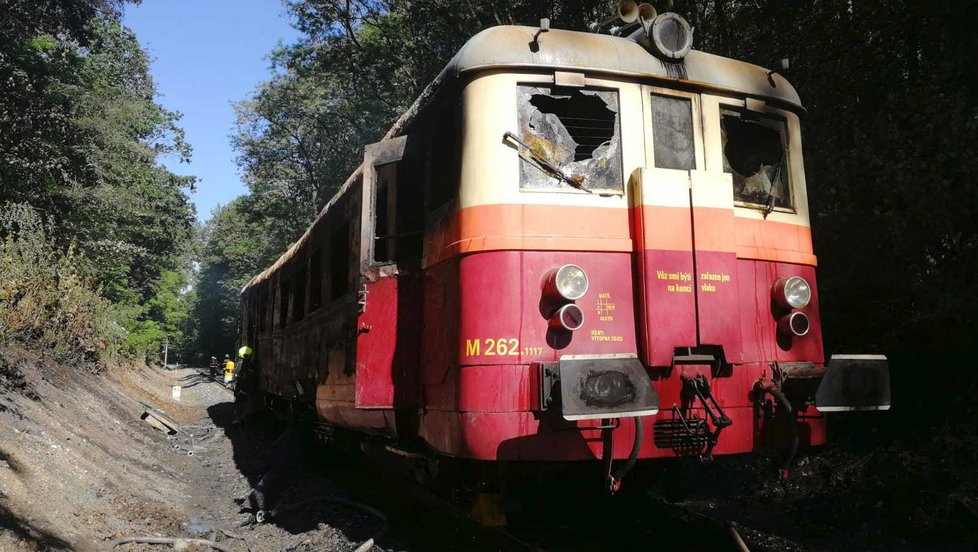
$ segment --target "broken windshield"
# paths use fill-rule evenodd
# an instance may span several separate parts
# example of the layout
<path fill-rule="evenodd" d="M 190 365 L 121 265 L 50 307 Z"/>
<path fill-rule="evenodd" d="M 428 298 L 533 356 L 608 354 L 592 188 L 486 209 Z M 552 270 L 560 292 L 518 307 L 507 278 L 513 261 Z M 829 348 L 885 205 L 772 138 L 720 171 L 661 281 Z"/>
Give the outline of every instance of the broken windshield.
<path fill-rule="evenodd" d="M 792 208 L 785 143 L 786 128 L 783 120 L 766 117 L 756 113 L 745 113 L 729 110 L 721 110 L 721 129 L 724 158 L 724 171 L 732 175 L 735 200 L 739 202 L 755 204 L 771 207 Z"/>
<path fill-rule="evenodd" d="M 572 189 L 565 180 L 556 176 L 532 157 L 537 157 L 559 169 L 565 176 L 591 191 L 611 191 L 617 193 L 623 192 L 618 96 L 614 91 L 560 89 L 532 86 L 519 86 L 519 112 L 520 138 L 532 152 L 533 156 L 521 156 L 521 189 L 536 190 L 567 190 Z"/>

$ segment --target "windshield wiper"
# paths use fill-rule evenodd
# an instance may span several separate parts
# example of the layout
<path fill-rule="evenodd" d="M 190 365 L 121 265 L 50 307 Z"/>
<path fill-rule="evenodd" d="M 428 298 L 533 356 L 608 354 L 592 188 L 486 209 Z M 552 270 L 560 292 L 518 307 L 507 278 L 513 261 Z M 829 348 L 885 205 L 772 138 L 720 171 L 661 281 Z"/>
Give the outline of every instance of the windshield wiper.
<path fill-rule="evenodd" d="M 576 189 L 589 193 L 593 193 L 592 191 L 584 187 L 584 176 L 570 176 L 565 173 L 557 166 L 536 152 L 527 144 L 510 131 L 504 132 L 504 139 L 509 139 L 520 146 L 519 156 L 530 161 L 541 170 Z M 530 158 L 529 160 L 523 153 L 523 150 L 527 152 Z"/>
<path fill-rule="evenodd" d="M 780 179 L 780 175 L 783 167 L 779 165 L 776 170 L 773 179 L 771 179 L 764 214 L 764 219 L 774 211 L 775 207 L 775 203 L 777 199 L 780 199 L 780 193 L 775 193 L 776 184 Z"/>

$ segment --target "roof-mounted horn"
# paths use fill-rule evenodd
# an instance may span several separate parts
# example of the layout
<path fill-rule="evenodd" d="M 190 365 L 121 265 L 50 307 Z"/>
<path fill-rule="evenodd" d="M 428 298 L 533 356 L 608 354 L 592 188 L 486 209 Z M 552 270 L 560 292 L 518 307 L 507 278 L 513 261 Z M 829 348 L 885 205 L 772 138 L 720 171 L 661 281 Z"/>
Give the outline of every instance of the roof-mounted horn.
<path fill-rule="evenodd" d="M 619 34 L 624 27 L 639 20 L 640 12 L 640 6 L 633 0 L 621 0 L 618 4 L 617 9 L 615 14 L 607 19 L 599 23 L 592 23 L 589 27 L 592 32 L 600 33 L 606 31 L 610 34 Z"/>

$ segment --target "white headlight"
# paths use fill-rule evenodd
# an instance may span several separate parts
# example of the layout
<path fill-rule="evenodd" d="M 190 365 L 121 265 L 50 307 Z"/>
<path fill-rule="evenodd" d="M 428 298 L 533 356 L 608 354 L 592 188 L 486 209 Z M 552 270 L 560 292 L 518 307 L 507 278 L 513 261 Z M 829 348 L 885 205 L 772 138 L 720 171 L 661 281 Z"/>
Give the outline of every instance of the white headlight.
<path fill-rule="evenodd" d="M 584 296 L 588 289 L 589 283 L 586 273 L 577 265 L 569 264 L 559 267 L 553 274 L 553 285 L 556 292 L 562 297 L 567 300 L 572 301 L 578 300 Z"/>
<path fill-rule="evenodd" d="M 786 308 L 802 308 L 808 305 L 811 299 L 811 288 L 808 282 L 804 278 L 797 276 L 779 279 L 774 286 L 774 299 L 781 305 Z"/>

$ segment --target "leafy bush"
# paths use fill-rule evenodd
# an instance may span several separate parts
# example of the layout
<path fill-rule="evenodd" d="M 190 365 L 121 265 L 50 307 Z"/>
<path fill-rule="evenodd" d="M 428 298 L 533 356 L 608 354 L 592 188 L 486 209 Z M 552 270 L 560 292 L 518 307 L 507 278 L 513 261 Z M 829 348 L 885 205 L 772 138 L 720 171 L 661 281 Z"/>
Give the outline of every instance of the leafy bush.
<path fill-rule="evenodd" d="M 0 338 L 16 339 L 43 347 L 64 360 L 95 364 L 119 352 L 128 333 L 119 322 L 110 302 L 101 297 L 94 278 L 86 274 L 86 260 L 72 248 L 61 250 L 50 240 L 51 224 L 27 204 L 7 204 L 0 208 L 0 236 L 3 240 L 0 246 Z"/>

